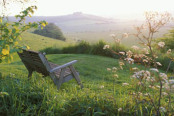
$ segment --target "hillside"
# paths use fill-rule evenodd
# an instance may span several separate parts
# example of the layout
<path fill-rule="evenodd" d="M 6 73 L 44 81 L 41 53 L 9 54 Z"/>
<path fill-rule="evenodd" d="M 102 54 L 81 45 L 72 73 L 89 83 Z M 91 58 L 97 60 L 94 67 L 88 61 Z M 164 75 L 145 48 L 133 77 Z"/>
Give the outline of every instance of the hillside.
<path fill-rule="evenodd" d="M 22 45 L 26 45 L 31 46 L 29 47 L 33 50 L 40 50 L 47 47 L 52 47 L 61 48 L 69 45 L 69 42 L 65 42 L 63 41 L 50 38 L 46 37 L 31 33 L 27 32 L 26 32 L 22 34 L 22 39 L 20 43 Z"/>
<path fill-rule="evenodd" d="M 108 18 L 86 14 L 79 12 L 77 12 L 72 14 L 60 16 L 34 16 L 30 18 L 26 18 L 26 22 L 31 22 L 36 21 L 45 20 L 49 23 L 54 23 L 58 26 L 59 26 L 66 38 L 67 38 L 74 41 L 85 40 L 91 42 L 95 42 L 101 39 L 102 39 L 109 42 L 113 42 L 112 38 L 108 35 L 113 34 L 131 33 L 130 34 L 135 33 L 134 25 L 135 26 L 140 26 L 143 22 L 143 20 L 141 19 L 120 19 L 119 17 L 115 18 Z M 123 40 L 122 43 L 127 46 L 131 46 L 138 43 L 135 37 L 131 36 Z M 163 36 L 163 34 L 167 33 L 167 32 L 173 25 L 172 23 L 159 30 L 159 33 L 154 37 L 159 37 Z M 10 17 L 9 20 L 11 21 L 15 21 L 15 19 L 14 17 Z"/>

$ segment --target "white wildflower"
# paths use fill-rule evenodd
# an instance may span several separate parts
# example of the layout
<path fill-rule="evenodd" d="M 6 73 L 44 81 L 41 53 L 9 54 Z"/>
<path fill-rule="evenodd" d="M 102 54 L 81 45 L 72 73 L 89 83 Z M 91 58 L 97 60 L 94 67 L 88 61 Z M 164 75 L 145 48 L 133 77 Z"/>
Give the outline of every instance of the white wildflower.
<path fill-rule="evenodd" d="M 119 39 L 115 39 L 115 42 L 119 44 L 121 43 L 121 40 Z"/>
<path fill-rule="evenodd" d="M 124 62 L 119 62 L 119 65 L 122 65 L 120 66 L 124 65 Z"/>
<path fill-rule="evenodd" d="M 123 86 L 128 86 L 130 84 L 128 83 L 122 83 Z"/>
<path fill-rule="evenodd" d="M 160 88 L 159 84 L 158 86 L 157 84 L 156 88 Z"/>
<path fill-rule="evenodd" d="M 122 111 L 122 108 L 120 108 L 119 107 L 118 112 Z"/>
<path fill-rule="evenodd" d="M 159 62 L 157 62 L 155 63 L 159 66 L 161 66 L 163 65 Z"/>
<path fill-rule="evenodd" d="M 113 71 L 117 71 L 117 68 L 115 67 L 112 68 Z"/>
<path fill-rule="evenodd" d="M 160 107 L 160 111 L 162 112 L 166 112 L 166 109 L 164 107 Z"/>
<path fill-rule="evenodd" d="M 99 87 L 100 89 L 104 88 L 104 85 L 102 85 Z"/>
<path fill-rule="evenodd" d="M 113 77 L 118 78 L 118 75 L 116 74 L 114 74 Z"/>
<path fill-rule="evenodd" d="M 171 49 L 170 48 L 167 52 L 167 54 L 170 54 L 171 53 Z"/>
<path fill-rule="evenodd" d="M 135 50 L 139 50 L 139 47 L 134 45 L 135 46 L 130 47 Z"/>
<path fill-rule="evenodd" d="M 138 72 L 134 72 L 134 75 L 131 77 L 135 78 L 139 78 L 137 79 L 142 78 L 146 78 L 151 76 L 149 75 L 151 75 L 149 71 L 146 71 L 142 70 Z"/>
<path fill-rule="evenodd" d="M 166 74 L 164 73 L 160 73 L 159 76 L 160 77 L 163 79 L 167 80 L 168 79 Z"/>
<path fill-rule="evenodd" d="M 144 54 L 149 54 L 149 52 L 147 48 L 143 48 L 142 51 Z"/>
<path fill-rule="evenodd" d="M 170 89 L 170 87 L 168 83 L 165 83 L 164 87 L 168 92 Z"/>
<path fill-rule="evenodd" d="M 161 49 L 162 48 L 165 46 L 165 43 L 163 42 L 159 42 L 158 45 Z"/>
<path fill-rule="evenodd" d="M 125 55 L 125 52 L 119 52 L 119 54 L 124 55 Z"/>
<path fill-rule="evenodd" d="M 129 36 L 128 33 L 124 33 L 122 36 L 123 38 L 127 38 Z"/>
<path fill-rule="evenodd" d="M 104 45 L 103 49 L 109 49 L 110 46 L 108 45 Z"/>
<path fill-rule="evenodd" d="M 143 63 L 144 62 L 148 63 L 148 60 L 147 59 L 143 59 Z"/>
<path fill-rule="evenodd" d="M 130 64 L 134 64 L 134 59 L 130 58 L 126 58 L 125 60 Z"/>
<path fill-rule="evenodd" d="M 131 69 L 134 71 L 139 70 L 137 69 L 139 68 L 135 67 Z"/>
<path fill-rule="evenodd" d="M 169 80 L 169 83 L 170 85 L 174 84 L 174 80 Z"/>
<path fill-rule="evenodd" d="M 126 53 L 126 54 L 128 58 L 131 58 L 133 54 L 130 50 Z"/>
<path fill-rule="evenodd" d="M 159 72 L 158 69 L 154 68 L 150 68 L 150 71 Z"/>
<path fill-rule="evenodd" d="M 111 68 L 107 68 L 107 71 L 111 71 Z"/>
<path fill-rule="evenodd" d="M 162 95 L 167 96 L 168 94 L 169 93 L 163 92 L 162 91 Z"/>
<path fill-rule="evenodd" d="M 148 93 L 143 94 L 146 96 L 147 96 L 151 95 Z"/>
<path fill-rule="evenodd" d="M 110 34 L 111 37 L 115 38 L 117 36 L 114 34 Z"/>

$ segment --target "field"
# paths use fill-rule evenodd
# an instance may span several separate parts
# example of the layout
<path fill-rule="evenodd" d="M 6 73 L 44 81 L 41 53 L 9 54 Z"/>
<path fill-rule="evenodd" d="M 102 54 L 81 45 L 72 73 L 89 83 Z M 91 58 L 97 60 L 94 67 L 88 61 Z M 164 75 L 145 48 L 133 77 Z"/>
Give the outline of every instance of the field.
<path fill-rule="evenodd" d="M 134 81 L 130 78 L 133 73 L 128 70 L 131 68 L 129 64 L 123 66 L 124 70 L 120 70 L 116 73 L 120 76 L 117 78 L 113 76 L 114 72 L 106 70 L 109 68 L 115 67 L 119 68 L 119 60 L 117 59 L 99 56 L 94 55 L 76 54 L 57 54 L 47 55 L 48 60 L 55 63 L 59 64 L 63 64 L 73 60 L 78 60 L 78 62 L 74 65 L 80 74 L 80 78 L 84 87 L 83 89 L 80 88 L 74 79 L 62 85 L 59 91 L 57 90 L 50 77 L 42 77 L 42 75 L 38 73 L 34 73 L 30 80 L 27 79 L 28 72 L 24 65 L 16 54 L 13 62 L 9 63 L 1 63 L 0 66 L 1 73 L 0 80 L 0 92 L 7 92 L 4 97 L 1 97 L 0 102 L 0 115 L 6 116 L 7 115 L 12 115 L 16 116 L 21 115 L 55 115 L 60 116 L 64 115 L 67 116 L 71 115 L 75 116 L 90 115 L 98 116 L 107 115 L 111 116 L 118 115 L 144 115 L 149 114 L 154 115 L 152 106 L 147 108 L 142 103 L 137 107 L 133 98 L 130 94 L 135 89 L 133 86 Z M 27 44 L 34 50 L 40 50 L 45 47 L 49 47 L 55 45 L 59 47 L 68 46 L 68 43 L 47 38 L 41 36 L 37 36 L 33 34 L 26 33 L 22 36 L 24 36 L 23 43 Z M 131 67 L 137 67 L 141 69 L 145 69 L 145 66 L 135 64 Z M 129 85 L 124 85 L 124 83 L 129 83 Z M 162 100 L 162 103 L 166 104 L 165 101 Z M 139 108 L 141 110 L 134 110 Z"/>
<path fill-rule="evenodd" d="M 172 74 L 164 75 L 165 70 L 159 70 L 152 68 L 151 70 L 152 65 L 150 64 L 146 67 L 147 63 L 143 61 L 136 64 L 132 63 L 132 53 L 129 51 L 124 55 L 127 48 L 133 45 L 138 45 L 138 41 L 132 36 L 123 40 L 122 43 L 127 47 L 123 50 L 121 45 L 120 47 L 118 43 L 115 44 L 119 46 L 112 46 L 117 50 L 122 50 L 123 56 L 130 56 L 131 58 L 127 57 L 128 62 L 119 59 L 121 55 L 116 55 L 111 58 L 102 56 L 98 56 L 105 54 L 105 56 L 110 55 L 109 49 L 103 50 L 103 42 L 95 43 L 101 39 L 113 44 L 113 39 L 109 36 L 111 34 L 134 33 L 134 32 L 131 26 L 131 22 L 124 24 L 119 24 L 119 22 L 106 22 L 103 19 L 98 22 L 98 17 L 90 16 L 86 19 L 86 15 L 81 14 L 76 18 L 81 20 L 77 21 L 77 27 L 73 25 L 76 20 L 63 22 L 57 22 L 57 25 L 61 24 L 65 27 L 62 27 L 65 35 L 68 39 L 67 41 L 61 41 L 41 36 L 28 32 L 23 33 L 22 38 L 23 38 L 19 43 L 22 45 L 26 45 L 30 46 L 31 50 L 38 51 L 48 48 L 49 52 L 60 49 L 67 47 L 67 53 L 71 52 L 76 54 L 47 54 L 48 61 L 61 65 L 73 60 L 78 60 L 78 62 L 74 65 L 79 73 L 84 88 L 80 88 L 74 79 L 62 85 L 59 90 L 58 90 L 49 76 L 45 77 L 40 74 L 35 72 L 30 79 L 27 78 L 28 72 L 18 55 L 14 53 L 14 59 L 11 63 L 1 62 L 0 67 L 0 116 L 32 116 L 38 115 L 39 116 L 82 116 L 128 116 L 132 115 L 139 116 L 152 115 L 150 116 L 161 115 L 163 116 L 168 115 L 174 115 L 174 106 L 173 101 L 174 97 L 173 92 L 173 85 L 169 87 L 170 81 L 166 79 L 168 75 L 171 76 Z M 71 46 L 82 40 L 87 40 L 89 43 L 82 42 L 81 46 L 76 49 Z M 170 27 L 165 27 L 159 34 L 155 35 L 157 37 L 161 37 Z M 89 54 L 79 54 L 80 53 L 85 53 L 86 47 Z M 9 54 L 6 51 L 2 54 Z M 67 16 L 71 19 L 74 15 L 72 16 Z M 69 31 L 65 31 L 64 29 L 70 29 Z M 86 20 L 90 17 L 93 19 Z M 96 55 L 88 55 L 92 53 Z M 135 77 L 132 77 L 133 73 Z M 84 22 L 79 23 L 83 20 Z M 70 28 L 67 27 L 69 24 Z M 64 53 L 59 51 L 58 51 L 60 53 Z"/>
<path fill-rule="evenodd" d="M 2 73 L 1 82 L 0 80 L 1 85 L 0 90 L 4 92 L 8 92 L 9 96 L 4 97 L 5 101 L 1 107 L 6 115 L 59 115 L 85 115 L 94 114 L 99 115 L 104 114 L 102 115 L 108 114 L 113 115 L 117 113 L 118 108 L 122 107 L 123 109 L 127 107 L 131 99 L 128 95 L 128 91 L 129 87 L 122 86 L 122 83 L 130 81 L 130 75 L 129 70 L 119 71 L 119 78 L 115 80 L 112 76 L 112 73 L 107 71 L 106 68 L 116 66 L 118 66 L 118 60 L 110 58 L 98 56 L 86 55 L 61 54 L 57 55 L 48 55 L 47 58 L 51 61 L 58 64 L 62 64 L 75 59 L 79 62 L 75 64 L 75 68 L 80 72 L 80 77 L 85 88 L 80 89 L 76 82 L 73 80 L 62 85 L 60 91 L 57 91 L 56 87 L 51 80 L 50 77 L 41 78 L 43 77 L 39 74 L 35 72 L 30 81 L 27 81 L 27 71 L 20 59 L 18 58 L 13 62 L 9 64 L 1 64 L 0 69 Z M 123 114 L 129 114 L 129 113 L 123 112 Z M 8 102 L 6 101 L 11 100 Z"/>

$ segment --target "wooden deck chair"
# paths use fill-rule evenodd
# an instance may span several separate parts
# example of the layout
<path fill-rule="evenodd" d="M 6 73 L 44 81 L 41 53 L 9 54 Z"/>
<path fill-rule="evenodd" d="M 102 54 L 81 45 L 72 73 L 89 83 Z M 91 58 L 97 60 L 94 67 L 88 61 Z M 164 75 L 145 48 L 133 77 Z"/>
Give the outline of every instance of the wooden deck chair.
<path fill-rule="evenodd" d="M 45 55 L 39 52 L 32 51 L 28 50 L 23 50 L 23 52 L 21 53 L 18 52 L 18 54 L 28 71 L 29 72 L 28 77 L 28 78 L 32 76 L 33 71 L 35 71 L 39 73 L 41 73 L 45 76 L 50 76 L 53 81 L 56 86 L 57 84 L 57 89 L 59 89 L 62 83 L 66 82 L 72 79 L 73 78 L 75 78 L 77 82 L 81 87 L 82 88 L 83 86 L 79 77 L 79 75 L 78 73 L 73 66 L 73 64 L 77 62 L 77 60 L 72 61 L 67 63 L 63 65 L 59 65 L 49 62 L 48 61 L 45 56 Z"/>

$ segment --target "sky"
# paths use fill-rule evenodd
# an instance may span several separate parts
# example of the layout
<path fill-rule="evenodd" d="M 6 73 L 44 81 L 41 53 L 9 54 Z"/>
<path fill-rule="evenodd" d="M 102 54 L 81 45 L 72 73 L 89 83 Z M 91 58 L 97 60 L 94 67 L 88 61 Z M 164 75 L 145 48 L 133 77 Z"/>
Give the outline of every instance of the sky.
<path fill-rule="evenodd" d="M 174 0 L 38 0 L 37 2 L 38 10 L 35 15 L 46 15 L 53 16 L 60 15 L 71 14 L 74 12 L 83 12 L 83 13 L 105 16 L 124 15 L 133 14 L 137 13 L 138 14 L 143 13 L 146 11 L 167 11 L 171 12 L 172 10 L 174 13 L 174 8 L 173 3 L 174 5 Z"/>
<path fill-rule="evenodd" d="M 174 0 L 36 0 L 36 4 L 38 8 L 34 15 L 37 16 L 55 16 L 71 14 L 74 12 L 80 12 L 88 14 L 92 14 L 94 15 L 111 17 L 118 16 L 130 16 L 133 14 L 141 15 L 142 14 L 146 11 L 166 11 L 174 13 L 174 9 L 173 4 L 174 4 Z M 18 6 L 13 5 L 11 8 L 14 8 L 13 13 L 18 12 Z"/>

